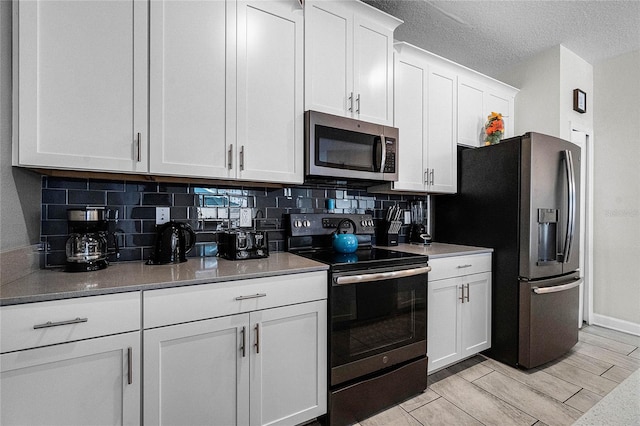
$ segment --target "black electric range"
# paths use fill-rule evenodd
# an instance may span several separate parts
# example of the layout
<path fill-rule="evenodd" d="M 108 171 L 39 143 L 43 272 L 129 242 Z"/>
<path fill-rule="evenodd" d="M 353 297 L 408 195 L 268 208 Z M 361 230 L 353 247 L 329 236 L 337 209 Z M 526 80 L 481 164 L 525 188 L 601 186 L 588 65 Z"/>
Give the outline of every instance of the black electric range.
<path fill-rule="evenodd" d="M 370 215 L 336 214 L 292 214 L 286 219 L 288 251 L 328 265 L 328 319 L 328 407 L 327 422 L 331 425 L 344 425 L 357 423 L 375 413 L 420 393 L 427 387 L 427 274 L 430 269 L 427 256 L 374 247 L 372 243 L 376 225 Z M 342 226 L 340 231 L 356 233 L 359 248 L 353 253 L 337 253 L 331 247 L 332 234 L 345 217 L 352 220 L 352 224 Z"/>

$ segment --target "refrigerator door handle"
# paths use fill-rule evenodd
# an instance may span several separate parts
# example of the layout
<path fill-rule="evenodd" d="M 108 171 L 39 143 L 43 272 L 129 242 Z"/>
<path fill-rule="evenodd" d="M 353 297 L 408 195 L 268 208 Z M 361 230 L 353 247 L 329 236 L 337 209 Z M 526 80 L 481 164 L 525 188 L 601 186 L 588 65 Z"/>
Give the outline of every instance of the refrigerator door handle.
<path fill-rule="evenodd" d="M 565 168 L 567 176 L 567 207 L 568 211 L 567 216 L 567 224 L 564 248 L 563 253 L 563 263 L 569 263 L 575 230 L 576 212 L 576 192 L 575 175 L 572 154 L 570 150 L 564 150 L 565 162 Z"/>
<path fill-rule="evenodd" d="M 554 293 L 569 290 L 576 287 L 580 285 L 582 281 L 582 278 L 576 277 L 574 282 L 562 285 L 545 287 L 532 287 L 533 293 L 538 294 L 543 294 Z"/>

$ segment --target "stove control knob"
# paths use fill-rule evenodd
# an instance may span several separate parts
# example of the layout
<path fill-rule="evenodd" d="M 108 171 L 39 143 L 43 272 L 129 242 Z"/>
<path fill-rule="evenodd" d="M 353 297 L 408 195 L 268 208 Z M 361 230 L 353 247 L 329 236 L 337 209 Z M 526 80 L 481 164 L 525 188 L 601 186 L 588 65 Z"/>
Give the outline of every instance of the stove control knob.
<path fill-rule="evenodd" d="M 361 223 L 362 226 L 365 227 L 367 226 L 367 224 L 366 220 L 362 220 Z"/>
<path fill-rule="evenodd" d="M 309 227 L 311 226 L 311 222 L 309 220 L 305 220 L 303 224 L 304 227 Z"/>
<path fill-rule="evenodd" d="M 371 219 L 369 220 L 369 224 L 372 228 L 374 226 L 374 222 L 373 219 Z"/>
<path fill-rule="evenodd" d="M 298 228 L 302 226 L 302 221 L 300 220 L 295 220 L 294 223 L 294 227 Z"/>

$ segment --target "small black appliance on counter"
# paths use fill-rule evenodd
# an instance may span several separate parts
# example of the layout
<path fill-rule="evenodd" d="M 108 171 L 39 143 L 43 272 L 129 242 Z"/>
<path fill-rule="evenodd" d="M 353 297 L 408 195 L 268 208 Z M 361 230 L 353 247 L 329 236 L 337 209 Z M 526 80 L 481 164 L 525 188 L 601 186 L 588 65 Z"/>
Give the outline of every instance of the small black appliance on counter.
<path fill-rule="evenodd" d="M 186 255 L 194 247 L 196 239 L 195 234 L 190 225 L 186 223 L 171 221 L 160 225 L 156 229 L 156 237 L 154 250 L 147 264 L 152 265 L 172 264 L 186 262 L 187 260 Z"/>
<path fill-rule="evenodd" d="M 108 210 L 103 207 L 88 207 L 77 209 L 67 209 L 69 236 L 66 242 L 66 271 L 73 272 L 95 271 L 106 268 L 108 264 L 108 250 Z M 119 258 L 118 243 L 114 236 L 115 253 Z"/>
<path fill-rule="evenodd" d="M 234 231 L 226 231 L 219 234 L 218 247 L 219 255 L 224 258 L 230 260 L 256 259 L 269 257 L 268 236 L 267 231 L 243 230 L 236 230 Z"/>

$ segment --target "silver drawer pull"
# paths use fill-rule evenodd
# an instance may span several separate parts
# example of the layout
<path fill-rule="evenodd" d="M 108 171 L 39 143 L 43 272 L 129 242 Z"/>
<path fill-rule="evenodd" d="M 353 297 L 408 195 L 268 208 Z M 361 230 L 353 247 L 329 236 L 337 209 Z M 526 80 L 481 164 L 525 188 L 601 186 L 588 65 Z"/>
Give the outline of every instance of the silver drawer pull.
<path fill-rule="evenodd" d="M 60 326 L 87 322 L 89 318 L 79 318 L 78 316 L 78 318 L 71 320 L 64 321 L 54 322 L 49 321 L 43 324 L 38 324 L 33 326 L 34 329 L 38 329 L 45 328 Z"/>
<path fill-rule="evenodd" d="M 457 268 L 459 269 L 468 268 L 474 266 L 471 264 L 465 264 L 463 265 L 458 265 Z"/>
<path fill-rule="evenodd" d="M 258 298 L 265 297 L 268 295 L 265 293 L 258 293 L 253 295 L 239 296 L 234 299 L 238 301 L 242 300 Z"/>

